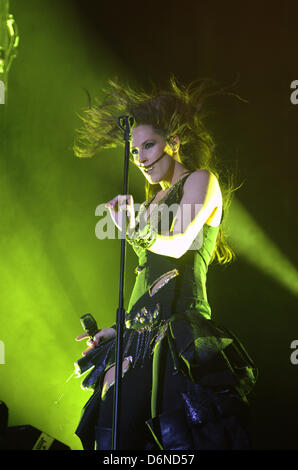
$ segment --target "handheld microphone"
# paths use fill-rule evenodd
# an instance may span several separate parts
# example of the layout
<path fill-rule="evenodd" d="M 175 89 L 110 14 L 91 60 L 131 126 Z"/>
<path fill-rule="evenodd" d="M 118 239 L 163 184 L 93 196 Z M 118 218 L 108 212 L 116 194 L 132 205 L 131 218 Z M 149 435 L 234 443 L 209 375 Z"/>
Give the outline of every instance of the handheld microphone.
<path fill-rule="evenodd" d="M 98 331 L 98 327 L 96 321 L 93 316 L 89 313 L 87 313 L 80 318 L 81 324 L 83 328 L 88 334 L 92 339 Z"/>

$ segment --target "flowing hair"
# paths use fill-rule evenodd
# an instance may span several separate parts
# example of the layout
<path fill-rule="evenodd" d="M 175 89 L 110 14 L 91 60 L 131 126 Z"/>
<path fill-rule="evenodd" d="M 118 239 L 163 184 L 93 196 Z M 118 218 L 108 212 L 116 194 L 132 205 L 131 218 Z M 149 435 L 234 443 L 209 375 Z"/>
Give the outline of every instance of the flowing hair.
<path fill-rule="evenodd" d="M 80 158 L 89 158 L 95 155 L 99 150 L 124 146 L 123 134 L 118 125 L 118 117 L 124 115 L 130 115 L 134 117 L 135 125 L 151 125 L 155 131 L 168 140 L 172 136 L 179 136 L 180 142 L 179 154 L 182 165 L 189 170 L 207 169 L 217 177 L 221 189 L 223 202 L 223 209 L 225 216 L 231 204 L 234 192 L 242 185 L 235 187 L 234 182 L 234 174 L 231 170 L 224 172 L 221 168 L 215 150 L 215 143 L 211 132 L 206 126 L 205 121 L 209 114 L 204 107 L 205 102 L 210 96 L 228 94 L 236 97 L 242 101 L 246 101 L 234 93 L 226 91 L 228 87 L 218 88 L 218 84 L 212 79 L 202 79 L 194 81 L 187 86 L 180 85 L 175 78 L 171 76 L 170 83 L 170 89 L 166 91 L 157 90 L 153 84 L 151 94 L 141 90 L 137 91 L 128 86 L 121 86 L 116 79 L 108 81 L 109 88 L 101 90 L 103 98 L 95 97 L 95 104 L 91 106 L 91 100 L 89 95 L 89 105 L 79 117 L 83 121 L 83 125 L 77 132 L 73 147 L 74 155 Z M 228 243 L 221 224 L 219 229 L 211 262 L 216 259 L 219 264 L 229 263 L 235 259 L 235 253 Z M 145 194 L 146 200 L 153 196 L 158 190 L 158 185 L 152 185 L 146 180 L 145 187 Z"/>

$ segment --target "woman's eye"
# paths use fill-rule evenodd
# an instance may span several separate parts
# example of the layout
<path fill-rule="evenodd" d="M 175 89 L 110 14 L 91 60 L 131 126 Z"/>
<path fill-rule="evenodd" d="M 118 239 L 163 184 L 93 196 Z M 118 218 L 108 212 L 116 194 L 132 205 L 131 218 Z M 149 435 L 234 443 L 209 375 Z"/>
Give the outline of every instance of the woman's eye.
<path fill-rule="evenodd" d="M 134 156 L 138 154 L 138 150 L 136 149 L 132 149 L 131 152 L 132 155 Z"/>
<path fill-rule="evenodd" d="M 145 149 L 148 149 L 152 147 L 153 145 L 154 147 L 154 142 L 147 142 L 145 145 Z"/>

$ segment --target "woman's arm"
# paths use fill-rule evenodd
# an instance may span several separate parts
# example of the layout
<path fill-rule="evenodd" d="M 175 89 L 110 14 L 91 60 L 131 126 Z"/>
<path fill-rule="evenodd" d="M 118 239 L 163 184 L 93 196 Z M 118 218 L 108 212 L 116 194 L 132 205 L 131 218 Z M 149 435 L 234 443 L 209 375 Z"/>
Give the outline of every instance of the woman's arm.
<path fill-rule="evenodd" d="M 184 186 L 184 193 L 169 234 L 157 234 L 155 241 L 148 249 L 157 254 L 179 258 L 188 250 L 208 219 L 215 214 L 215 212 L 221 208 L 222 204 L 222 197 L 218 181 L 214 174 L 206 170 L 197 170 L 190 175 L 186 180 Z"/>

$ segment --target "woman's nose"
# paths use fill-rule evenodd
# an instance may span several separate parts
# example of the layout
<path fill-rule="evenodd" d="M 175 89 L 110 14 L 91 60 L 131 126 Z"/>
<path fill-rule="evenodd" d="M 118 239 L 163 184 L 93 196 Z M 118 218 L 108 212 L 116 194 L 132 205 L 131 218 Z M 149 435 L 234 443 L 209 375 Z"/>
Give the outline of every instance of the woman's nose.
<path fill-rule="evenodd" d="M 143 155 L 141 151 L 138 156 L 138 165 L 141 166 L 146 166 L 147 159 L 144 154 Z"/>

